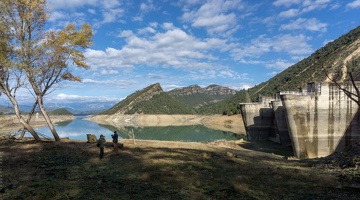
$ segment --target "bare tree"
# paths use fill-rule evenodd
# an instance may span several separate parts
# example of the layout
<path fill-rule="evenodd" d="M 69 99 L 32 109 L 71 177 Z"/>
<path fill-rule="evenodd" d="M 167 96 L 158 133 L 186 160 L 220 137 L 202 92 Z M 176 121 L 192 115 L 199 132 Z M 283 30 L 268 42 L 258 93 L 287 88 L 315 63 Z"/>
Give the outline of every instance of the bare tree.
<path fill-rule="evenodd" d="M 330 75 L 330 74 L 325 68 L 324 70 L 328 79 L 332 82 L 342 91 L 343 91 L 346 96 L 356 103 L 359 107 L 360 109 L 360 92 L 358 84 L 357 86 L 355 80 L 356 80 L 353 75 L 352 72 L 347 72 L 348 77 L 350 80 L 350 84 L 354 90 L 352 90 L 348 87 L 345 87 L 350 85 L 348 84 L 343 84 L 345 83 L 341 80 L 337 80 L 337 77 L 339 77 L 339 74 L 334 74 Z M 350 64 L 357 68 L 357 64 L 358 65 L 355 58 L 354 58 L 347 64 Z M 357 77 L 360 75 L 360 72 L 359 72 L 354 76 Z"/>

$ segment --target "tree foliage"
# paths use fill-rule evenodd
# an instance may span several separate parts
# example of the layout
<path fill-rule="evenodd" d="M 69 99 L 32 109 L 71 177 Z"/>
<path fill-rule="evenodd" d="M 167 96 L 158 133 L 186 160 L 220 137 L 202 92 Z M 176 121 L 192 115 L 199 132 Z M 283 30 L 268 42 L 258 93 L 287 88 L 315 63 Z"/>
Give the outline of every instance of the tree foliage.
<path fill-rule="evenodd" d="M 16 91 L 26 83 L 30 85 L 31 91 L 35 98 L 32 112 L 30 112 L 28 120 L 24 120 L 18 115 L 19 121 L 29 121 L 31 114 L 38 105 L 56 140 L 60 140 L 43 105 L 43 97 L 53 89 L 55 85 L 63 80 L 76 81 L 80 81 L 82 77 L 74 76 L 71 72 L 70 67 L 74 66 L 86 69 L 90 67 L 86 64 L 82 50 L 91 45 L 92 33 L 91 27 L 87 24 L 82 25 L 81 29 L 77 30 L 75 26 L 71 24 L 59 31 L 45 31 L 44 27 L 49 16 L 45 0 L 0 0 L 1 19 L 0 24 L 1 28 L 0 45 L 1 50 L 0 59 L 0 73 L 1 79 L 0 84 L 3 93 L 7 95 L 14 106 L 15 110 L 19 109 L 15 97 Z M 23 123 L 27 130 L 31 128 L 27 122 L 27 125 Z"/>

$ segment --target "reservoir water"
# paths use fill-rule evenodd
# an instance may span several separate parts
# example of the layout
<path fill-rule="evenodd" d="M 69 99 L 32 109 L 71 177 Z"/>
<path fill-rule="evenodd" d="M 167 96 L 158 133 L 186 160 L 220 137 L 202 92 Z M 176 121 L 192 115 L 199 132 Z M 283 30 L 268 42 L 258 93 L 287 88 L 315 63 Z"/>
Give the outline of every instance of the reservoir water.
<path fill-rule="evenodd" d="M 223 139 L 230 140 L 236 140 L 245 137 L 233 133 L 219 130 L 211 129 L 201 125 L 187 126 L 178 126 L 156 127 L 134 127 L 126 126 L 121 128 L 120 130 L 110 125 L 101 125 L 91 121 L 85 120 L 86 116 L 78 116 L 75 120 L 58 123 L 55 127 L 60 137 L 68 137 L 69 139 L 80 140 L 87 140 L 86 134 L 94 134 L 98 138 L 102 133 L 109 140 L 114 131 L 117 131 L 121 139 L 131 139 L 152 140 L 175 141 L 198 142 L 210 142 Z M 52 134 L 47 126 L 34 129 L 38 132 L 48 137 L 53 138 Z M 31 136 L 27 133 L 27 137 Z"/>

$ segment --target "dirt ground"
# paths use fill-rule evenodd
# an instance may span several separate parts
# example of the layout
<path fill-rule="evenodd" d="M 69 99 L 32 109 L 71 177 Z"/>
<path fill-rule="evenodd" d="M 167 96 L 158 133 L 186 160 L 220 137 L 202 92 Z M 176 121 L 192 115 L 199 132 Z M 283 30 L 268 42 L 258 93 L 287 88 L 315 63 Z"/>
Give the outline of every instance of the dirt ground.
<path fill-rule="evenodd" d="M 99 159 L 99 149 L 96 145 L 81 141 L 63 140 L 62 142 L 44 141 L 37 142 L 32 140 L 20 141 L 8 140 L 0 142 L 0 151 L 2 180 L 0 190 L 0 199 L 300 199 L 342 199 L 347 200 L 360 199 L 360 189 L 354 179 L 343 179 L 341 171 L 329 170 L 323 167 L 326 163 L 319 160 L 298 160 L 288 156 L 291 150 L 269 143 L 257 143 L 243 140 L 235 141 L 217 141 L 209 143 L 199 143 L 131 140 L 120 140 L 124 147 L 117 152 L 113 151 L 112 143 L 108 142 L 105 148 L 105 155 L 104 159 Z"/>

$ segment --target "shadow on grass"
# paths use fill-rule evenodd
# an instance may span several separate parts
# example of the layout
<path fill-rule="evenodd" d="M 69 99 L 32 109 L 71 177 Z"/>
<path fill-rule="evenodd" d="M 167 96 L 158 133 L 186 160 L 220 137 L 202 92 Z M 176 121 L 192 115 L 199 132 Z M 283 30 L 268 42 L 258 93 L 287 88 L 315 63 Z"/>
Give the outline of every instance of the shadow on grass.
<path fill-rule="evenodd" d="M 270 141 L 250 141 L 248 140 L 238 145 L 246 149 L 263 152 L 268 153 L 272 153 L 277 155 L 289 157 L 294 156 L 293 150 L 291 146 L 283 146 L 280 144 Z"/>
<path fill-rule="evenodd" d="M 360 196 L 359 192 L 348 192 L 337 188 L 335 177 L 323 175 L 309 169 L 300 167 L 296 161 L 276 160 L 262 160 L 241 151 L 235 152 L 235 156 L 225 156 L 224 152 L 216 149 L 210 151 L 178 148 L 165 148 L 145 147 L 125 144 L 125 148 L 116 152 L 106 149 L 105 158 L 100 160 L 98 156 L 99 151 L 94 144 L 80 143 L 31 142 L 23 143 L 10 142 L 1 144 L 0 149 L 2 153 L 3 171 L 3 186 L 13 184 L 13 187 L 4 189 L 4 193 L 0 194 L 3 199 L 355 199 Z"/>

